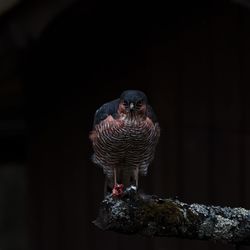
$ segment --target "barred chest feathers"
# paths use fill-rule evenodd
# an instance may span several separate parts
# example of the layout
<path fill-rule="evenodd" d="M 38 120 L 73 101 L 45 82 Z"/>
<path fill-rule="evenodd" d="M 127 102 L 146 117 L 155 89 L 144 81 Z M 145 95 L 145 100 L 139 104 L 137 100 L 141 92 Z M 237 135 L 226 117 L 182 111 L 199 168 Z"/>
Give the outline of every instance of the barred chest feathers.
<path fill-rule="evenodd" d="M 108 116 L 106 119 L 96 126 L 95 131 L 96 133 L 93 145 L 95 154 L 94 153 L 93 159 L 95 163 L 103 168 L 104 172 L 107 176 L 112 177 L 114 167 L 120 168 L 124 172 L 131 171 L 138 166 L 140 175 L 146 175 L 148 166 L 152 162 L 156 145 L 160 134 L 160 129 L 158 123 L 153 123 L 148 117 L 136 116 L 130 116 L 121 114 L 119 118 L 115 120 L 112 116 Z"/>

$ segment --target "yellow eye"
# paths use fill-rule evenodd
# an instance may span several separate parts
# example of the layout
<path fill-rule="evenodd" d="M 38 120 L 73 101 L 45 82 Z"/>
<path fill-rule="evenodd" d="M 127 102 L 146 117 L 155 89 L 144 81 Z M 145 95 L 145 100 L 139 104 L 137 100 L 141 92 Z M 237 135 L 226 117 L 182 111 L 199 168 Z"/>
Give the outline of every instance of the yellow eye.
<path fill-rule="evenodd" d="M 141 105 L 142 107 L 143 102 L 141 100 L 137 102 L 136 105 L 140 107 Z"/>
<path fill-rule="evenodd" d="M 128 107 L 129 105 L 127 101 L 124 101 L 123 104 L 125 107 Z"/>

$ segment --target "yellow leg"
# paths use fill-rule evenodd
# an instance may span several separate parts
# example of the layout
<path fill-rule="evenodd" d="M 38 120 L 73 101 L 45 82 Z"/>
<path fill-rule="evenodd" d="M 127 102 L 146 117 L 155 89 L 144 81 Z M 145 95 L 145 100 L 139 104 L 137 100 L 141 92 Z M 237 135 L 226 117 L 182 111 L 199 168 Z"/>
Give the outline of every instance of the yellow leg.
<path fill-rule="evenodd" d="M 139 167 L 136 167 L 136 169 L 134 171 L 135 180 L 136 188 L 138 188 L 138 184 L 139 172 Z"/>
<path fill-rule="evenodd" d="M 118 185 L 117 184 L 117 172 L 115 167 L 114 169 L 114 186 Z"/>

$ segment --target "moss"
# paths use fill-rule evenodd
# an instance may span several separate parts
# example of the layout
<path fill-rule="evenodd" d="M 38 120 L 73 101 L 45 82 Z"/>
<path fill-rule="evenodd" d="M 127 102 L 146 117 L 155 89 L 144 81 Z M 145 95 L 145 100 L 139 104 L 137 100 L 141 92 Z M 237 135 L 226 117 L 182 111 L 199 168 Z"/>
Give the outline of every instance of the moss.
<path fill-rule="evenodd" d="M 213 240 L 230 243 L 250 244 L 249 236 L 250 234 L 250 225 L 249 227 L 250 212 L 242 208 L 223 208 L 216 206 L 208 206 L 200 204 L 193 204 L 189 205 L 178 200 L 162 199 L 156 196 L 152 196 L 139 193 L 132 189 L 127 189 L 121 198 L 115 198 L 111 195 L 106 197 L 102 203 L 98 219 L 94 222 L 98 227 L 104 230 L 111 230 L 122 233 L 131 234 L 138 234 L 151 237 L 156 236 L 176 236 L 180 238 L 207 240 Z"/>
<path fill-rule="evenodd" d="M 187 218 L 191 225 L 192 224 L 196 224 L 200 223 L 201 219 L 200 219 L 199 215 L 193 212 L 191 211 L 193 210 L 187 209 L 186 214 L 187 212 Z"/>
<path fill-rule="evenodd" d="M 143 215 L 145 221 L 149 221 L 152 220 L 156 221 L 156 219 L 158 223 L 166 225 L 173 224 L 177 225 L 178 224 L 183 220 L 183 215 L 178 205 L 177 205 L 170 200 L 164 200 L 164 202 L 156 203 L 146 203 L 143 205 L 140 213 Z"/>

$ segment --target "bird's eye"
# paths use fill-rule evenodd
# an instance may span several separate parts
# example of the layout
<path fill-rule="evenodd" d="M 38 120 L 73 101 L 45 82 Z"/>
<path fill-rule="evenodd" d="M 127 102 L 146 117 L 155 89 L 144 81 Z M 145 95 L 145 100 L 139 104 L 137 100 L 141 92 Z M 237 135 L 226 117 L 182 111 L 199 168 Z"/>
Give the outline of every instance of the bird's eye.
<path fill-rule="evenodd" d="M 139 101 L 135 104 L 139 107 L 141 107 L 143 103 L 142 100 Z"/>
<path fill-rule="evenodd" d="M 129 105 L 127 101 L 124 101 L 123 104 L 125 107 L 128 107 Z"/>

